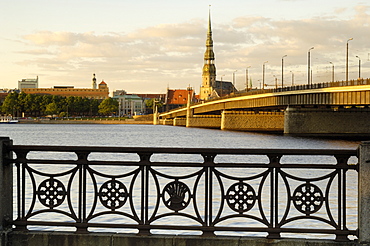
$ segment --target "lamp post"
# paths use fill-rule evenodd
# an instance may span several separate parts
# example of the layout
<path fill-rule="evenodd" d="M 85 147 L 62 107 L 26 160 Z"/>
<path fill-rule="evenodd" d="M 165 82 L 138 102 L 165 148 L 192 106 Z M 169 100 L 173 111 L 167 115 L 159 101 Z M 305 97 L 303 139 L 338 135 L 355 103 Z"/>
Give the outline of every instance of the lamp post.
<path fill-rule="evenodd" d="M 283 89 L 284 85 L 284 58 L 288 56 L 286 55 L 285 54 L 282 58 L 282 75 L 280 76 L 282 76 L 281 80 L 282 86 Z"/>
<path fill-rule="evenodd" d="M 248 66 L 246 69 L 246 90 L 248 93 L 248 69 L 252 66 Z"/>
<path fill-rule="evenodd" d="M 353 38 L 351 38 L 347 40 L 346 47 L 346 83 L 348 83 L 348 55 L 349 45 L 349 41 L 353 40 Z"/>
<path fill-rule="evenodd" d="M 294 73 L 291 71 L 290 70 L 291 74 L 291 84 L 293 87 L 294 83 Z"/>
<path fill-rule="evenodd" d="M 311 83 L 311 77 L 310 79 L 311 74 L 311 70 L 310 65 L 311 67 L 310 56 L 310 52 L 313 48 L 314 50 L 314 47 L 311 47 L 308 51 L 308 85 L 312 84 Z"/>
<path fill-rule="evenodd" d="M 221 80 L 220 84 L 221 90 L 221 96 L 220 94 L 221 98 L 223 94 L 223 82 L 222 84 L 223 80 L 223 77 L 226 75 L 221 75 Z"/>
<path fill-rule="evenodd" d="M 361 79 L 361 60 L 359 56 L 355 56 L 359 59 L 358 72 L 359 70 L 358 74 L 359 72 L 358 79 Z"/>
<path fill-rule="evenodd" d="M 267 61 L 263 63 L 263 72 L 262 85 L 262 89 L 264 89 L 265 79 L 265 64 L 269 62 Z"/>
<path fill-rule="evenodd" d="M 334 65 L 331 61 L 330 64 L 332 64 L 332 81 L 334 84 L 334 73 L 335 75 L 334 70 Z"/>
<path fill-rule="evenodd" d="M 236 80 L 235 82 L 236 78 L 235 80 L 235 74 L 237 71 L 236 69 L 233 73 L 232 81 L 233 83 L 233 91 L 235 94 L 235 84 Z"/>
<path fill-rule="evenodd" d="M 275 90 L 277 90 L 278 86 L 278 78 L 274 75 L 273 75 L 275 82 Z"/>

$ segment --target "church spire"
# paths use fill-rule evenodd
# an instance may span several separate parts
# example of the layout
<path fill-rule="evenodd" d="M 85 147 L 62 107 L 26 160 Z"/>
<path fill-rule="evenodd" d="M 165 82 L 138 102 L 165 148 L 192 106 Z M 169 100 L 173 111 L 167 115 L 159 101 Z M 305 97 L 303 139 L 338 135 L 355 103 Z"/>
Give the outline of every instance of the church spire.
<path fill-rule="evenodd" d="M 212 34 L 211 21 L 211 11 L 209 7 L 208 29 L 206 44 L 206 51 L 204 57 L 205 63 L 211 64 L 214 59 L 213 44 Z"/>
<path fill-rule="evenodd" d="M 212 39 L 212 35 L 211 22 L 211 14 L 210 9 L 209 7 L 209 11 L 208 26 L 208 35 L 210 38 L 211 39 Z"/>
<path fill-rule="evenodd" d="M 216 85 L 216 68 L 214 62 L 215 58 L 213 50 L 212 30 L 211 25 L 211 12 L 209 8 L 208 25 L 208 27 L 206 43 L 206 50 L 204 54 L 204 61 L 202 77 L 202 83 L 200 93 L 200 98 L 203 100 L 208 100 L 211 96 L 213 94 L 214 88 Z"/>

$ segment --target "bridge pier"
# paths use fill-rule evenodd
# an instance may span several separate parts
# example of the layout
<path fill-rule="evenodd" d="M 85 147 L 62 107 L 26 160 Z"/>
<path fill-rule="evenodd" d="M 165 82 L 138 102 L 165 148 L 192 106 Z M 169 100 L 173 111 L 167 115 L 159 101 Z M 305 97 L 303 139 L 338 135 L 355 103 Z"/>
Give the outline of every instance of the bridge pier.
<path fill-rule="evenodd" d="M 186 121 L 186 127 L 190 127 L 207 128 L 211 128 L 220 129 L 221 123 L 221 115 L 193 115 L 192 117 L 188 117 Z"/>
<path fill-rule="evenodd" d="M 173 125 L 174 123 L 174 119 L 163 119 L 161 123 L 163 124 L 161 125 Z"/>
<path fill-rule="evenodd" d="M 221 129 L 224 130 L 251 131 L 260 131 L 279 132 L 283 132 L 284 128 L 284 112 L 259 112 L 257 113 L 253 111 L 222 111 Z"/>
<path fill-rule="evenodd" d="M 322 136 L 328 135 L 329 136 L 352 136 L 365 137 L 370 136 L 370 109 L 366 108 L 357 109 L 355 108 L 340 108 L 336 110 L 330 108 L 326 109 L 308 108 L 296 108 L 288 107 L 285 112 L 284 123 L 284 133 L 293 135 Z"/>
<path fill-rule="evenodd" d="M 177 117 L 173 119 L 173 126 L 186 126 L 187 120 L 186 118 L 181 117 Z"/>

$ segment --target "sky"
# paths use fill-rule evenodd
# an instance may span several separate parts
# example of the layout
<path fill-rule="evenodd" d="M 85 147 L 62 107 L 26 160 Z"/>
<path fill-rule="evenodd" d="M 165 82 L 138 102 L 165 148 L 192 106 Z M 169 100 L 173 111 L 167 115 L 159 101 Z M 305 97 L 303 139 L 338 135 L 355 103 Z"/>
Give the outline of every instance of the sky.
<path fill-rule="evenodd" d="M 359 63 L 361 63 L 360 76 L 364 78 L 370 77 L 370 43 L 369 38 L 370 4 L 368 0 L 210 0 L 189 0 L 185 1 L 165 0 L 103 0 L 0 0 L 0 88 L 12 89 L 18 87 L 18 80 L 39 77 L 39 87 L 48 88 L 58 85 L 72 85 L 78 88 L 91 88 L 92 74 L 96 74 L 98 82 L 105 80 L 111 92 L 115 90 L 125 90 L 129 93 L 165 93 L 167 88 L 176 89 L 184 89 L 190 85 L 198 94 L 202 79 L 202 70 L 208 21 L 208 13 L 210 7 L 217 75 L 217 80 L 231 81 L 235 73 L 235 84 L 238 89 L 245 89 L 247 69 L 249 81 L 255 88 L 260 86 L 263 74 L 263 64 L 265 64 L 265 84 L 269 87 L 274 87 L 276 82 L 280 85 L 282 81 L 282 59 L 284 59 L 284 85 L 307 83 L 308 51 L 311 47 L 310 54 L 313 83 L 328 82 L 332 80 L 332 70 L 334 66 L 335 80 L 345 80 L 346 50 L 348 42 L 349 78 L 356 79 L 359 75 Z"/>

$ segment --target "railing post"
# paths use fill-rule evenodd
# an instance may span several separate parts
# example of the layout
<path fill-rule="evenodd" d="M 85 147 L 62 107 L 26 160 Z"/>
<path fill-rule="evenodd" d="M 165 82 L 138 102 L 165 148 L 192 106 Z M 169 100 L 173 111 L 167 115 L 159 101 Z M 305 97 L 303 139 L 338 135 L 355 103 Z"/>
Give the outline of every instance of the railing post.
<path fill-rule="evenodd" d="M 369 215 L 370 207 L 370 148 L 370 141 L 360 143 L 359 150 L 359 163 L 358 186 L 358 217 L 359 243 L 363 244 L 366 243 L 370 243 L 370 213 Z"/>
<path fill-rule="evenodd" d="M 8 230 L 10 230 L 12 226 L 11 224 L 13 219 L 13 166 L 6 162 L 6 158 L 12 154 L 8 151 L 6 151 L 6 146 L 12 145 L 12 141 L 7 137 L 0 137 L 0 221 L 1 219 L 0 228 L 0 233 L 2 234 Z"/>

